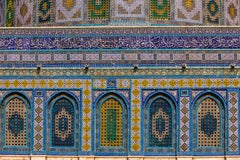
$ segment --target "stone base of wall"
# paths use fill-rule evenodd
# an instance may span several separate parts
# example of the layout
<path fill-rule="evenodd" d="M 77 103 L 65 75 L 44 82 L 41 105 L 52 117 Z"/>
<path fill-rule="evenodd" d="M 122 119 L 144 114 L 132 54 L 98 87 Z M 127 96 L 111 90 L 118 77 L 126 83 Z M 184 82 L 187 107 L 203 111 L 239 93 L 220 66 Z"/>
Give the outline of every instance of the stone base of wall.
<path fill-rule="evenodd" d="M 240 160 L 240 156 L 228 157 L 70 157 L 60 156 L 62 157 L 56 156 L 0 156 L 0 160 Z"/>

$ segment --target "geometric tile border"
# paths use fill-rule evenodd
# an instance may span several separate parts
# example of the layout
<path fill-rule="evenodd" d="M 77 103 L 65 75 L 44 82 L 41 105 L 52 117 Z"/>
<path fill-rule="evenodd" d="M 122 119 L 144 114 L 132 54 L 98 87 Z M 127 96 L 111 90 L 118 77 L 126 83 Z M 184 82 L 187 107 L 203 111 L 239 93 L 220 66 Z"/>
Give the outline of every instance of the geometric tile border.
<path fill-rule="evenodd" d="M 229 134 L 229 145 L 228 143 L 229 151 L 232 152 L 237 152 L 239 147 L 238 144 L 239 144 L 238 141 L 238 108 L 238 92 L 229 92 L 228 95 L 229 99 L 228 104 L 228 112 L 229 122 L 228 120 L 229 126 L 229 130 L 228 128 Z"/>
<path fill-rule="evenodd" d="M 189 147 L 190 139 L 189 135 L 190 123 L 190 102 L 189 97 L 181 97 L 180 100 L 180 151 L 185 152 L 189 151 Z"/>
<path fill-rule="evenodd" d="M 34 151 L 42 151 L 43 149 L 43 126 L 44 126 L 43 122 L 44 116 L 43 118 L 43 113 L 44 107 L 43 109 L 44 104 L 44 100 L 43 96 L 36 96 L 34 99 Z"/>

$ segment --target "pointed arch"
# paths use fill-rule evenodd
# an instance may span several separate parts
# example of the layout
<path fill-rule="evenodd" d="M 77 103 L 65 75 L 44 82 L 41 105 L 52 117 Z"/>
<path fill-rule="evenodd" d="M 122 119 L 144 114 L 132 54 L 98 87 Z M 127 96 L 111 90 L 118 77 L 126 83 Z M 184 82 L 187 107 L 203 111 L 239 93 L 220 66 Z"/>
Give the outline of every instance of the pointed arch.
<path fill-rule="evenodd" d="M 170 154 L 174 155 L 176 150 L 176 137 L 175 139 L 176 126 L 175 122 L 176 116 L 176 106 L 172 97 L 166 94 L 160 92 L 158 93 L 152 94 L 147 100 L 145 105 L 144 112 L 144 135 L 147 135 L 144 139 L 144 143 L 145 151 L 150 152 L 155 152 L 159 154 L 163 154 L 165 153 L 169 155 Z"/>
<path fill-rule="evenodd" d="M 78 103 L 76 99 L 71 95 L 65 92 L 61 92 L 56 94 L 50 99 L 48 103 L 47 116 L 47 124 L 48 128 L 50 128 L 47 132 L 47 144 L 48 150 L 53 151 L 70 151 L 69 148 L 72 148 L 75 152 L 74 148 L 78 148 L 79 143 L 79 116 Z M 66 150 L 63 149 L 65 148 Z"/>
<path fill-rule="evenodd" d="M 126 153 L 127 151 L 128 141 L 127 143 L 128 137 L 128 128 L 127 130 L 128 121 L 127 106 L 123 98 L 117 94 L 113 93 L 108 93 L 104 95 L 97 101 L 96 106 L 96 123 L 95 121 L 96 127 L 96 150 L 99 152 L 109 152 L 111 153 L 113 151 L 121 153 Z"/>
<path fill-rule="evenodd" d="M 196 138 L 194 140 L 194 151 L 197 152 L 218 152 L 222 153 L 224 152 L 225 144 L 225 131 L 224 133 L 225 116 L 224 103 L 221 98 L 217 95 L 213 93 L 209 92 L 203 94 L 197 98 L 194 104 L 194 114 L 193 118 L 194 124 L 194 134 Z"/>
<path fill-rule="evenodd" d="M 29 99 L 23 94 L 19 92 L 13 92 L 5 95 L 2 101 L 2 109 L 1 107 L 3 120 L 2 129 L 2 135 L 4 135 L 3 142 L 4 150 L 9 150 L 7 149 L 18 147 L 19 149 L 18 151 L 25 153 L 29 153 L 30 149 L 31 139 L 31 127 L 32 121 L 31 123 L 32 118 L 31 113 L 31 108 Z"/>

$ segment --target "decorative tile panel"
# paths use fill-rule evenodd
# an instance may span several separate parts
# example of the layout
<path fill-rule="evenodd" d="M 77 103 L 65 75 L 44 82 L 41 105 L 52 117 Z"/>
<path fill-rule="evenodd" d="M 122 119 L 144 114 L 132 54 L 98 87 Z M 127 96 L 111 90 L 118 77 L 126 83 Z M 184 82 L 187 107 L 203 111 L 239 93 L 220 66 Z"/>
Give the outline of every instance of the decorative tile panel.
<path fill-rule="evenodd" d="M 50 142 L 52 147 L 74 147 L 75 140 L 74 136 L 76 131 L 75 130 L 76 120 L 74 120 L 75 114 L 76 114 L 74 111 L 74 107 L 70 101 L 65 98 L 61 98 L 55 102 L 52 108 L 52 116 L 51 123 L 52 121 L 52 126 L 51 131 L 52 129 L 51 135 L 52 137 Z"/>
<path fill-rule="evenodd" d="M 51 24 L 53 21 L 54 9 L 53 4 L 53 0 L 38 0 L 37 14 L 38 18 L 37 16 L 37 21 L 39 24 L 40 25 Z"/>
<path fill-rule="evenodd" d="M 14 27 L 15 23 L 15 5 L 14 0 L 6 0 L 6 6 L 5 4 L 6 8 L 5 15 L 6 27 Z"/>
<path fill-rule="evenodd" d="M 100 146 L 103 147 L 119 147 L 123 146 L 123 129 L 122 131 L 123 125 L 123 118 L 122 120 L 123 114 L 122 116 L 123 113 L 121 105 L 120 106 L 119 102 L 112 98 L 106 100 L 102 106 L 100 115 L 101 113 L 100 122 L 101 120 L 100 128 L 101 132 L 100 133 Z"/>
<path fill-rule="evenodd" d="M 162 1 L 156 0 L 150 0 L 150 13 L 151 19 L 164 20 L 170 20 L 170 12 L 171 14 L 170 6 L 170 2 L 171 4 L 170 0 L 160 0 Z"/>
<path fill-rule="evenodd" d="M 205 18 L 206 24 L 214 25 L 218 25 L 220 24 L 221 16 L 220 18 L 221 9 L 220 0 L 206 0 L 205 3 L 205 11 L 206 13 Z"/>
<path fill-rule="evenodd" d="M 224 0 L 224 25 L 228 25 L 232 26 L 239 25 L 239 2 L 240 4 L 239 0 Z"/>
<path fill-rule="evenodd" d="M 15 20 L 15 26 L 32 26 L 33 18 L 34 17 L 33 14 L 33 9 L 34 1 L 32 0 L 18 0 L 17 2 L 16 0 L 15 15 L 16 15 Z"/>
<path fill-rule="evenodd" d="M 83 93 L 82 102 L 83 100 L 82 109 L 82 146 L 81 150 L 86 152 L 91 151 L 91 145 L 92 141 L 90 136 L 88 135 L 91 135 L 91 129 L 92 131 L 91 124 L 91 120 L 92 106 L 91 108 L 92 102 L 92 97 L 91 90 L 92 82 L 89 80 L 82 80 L 83 84 L 81 86 L 83 89 Z"/>
<path fill-rule="evenodd" d="M 43 112 L 44 98 L 41 96 L 38 96 L 34 97 L 34 142 L 33 147 L 34 145 L 34 151 L 42 151 L 43 149 L 43 119 L 44 119 L 43 116 Z"/>
<path fill-rule="evenodd" d="M 228 125 L 229 137 L 229 141 L 228 145 L 230 153 L 231 152 L 237 152 L 239 147 L 238 139 L 239 141 L 238 134 L 238 125 L 239 127 L 238 120 L 238 96 L 238 92 L 229 92 L 228 95 L 229 98 L 228 103 L 228 113 L 229 121 L 228 119 L 229 127 Z"/>
<path fill-rule="evenodd" d="M 84 4 L 83 0 L 57 0 L 56 3 L 56 22 L 59 23 L 66 22 L 81 21 L 83 20 L 83 16 L 84 14 L 83 10 L 84 6 L 82 5 Z"/>
<path fill-rule="evenodd" d="M 202 23 L 203 14 L 202 11 L 202 0 L 175 0 L 175 19 L 178 21 L 182 21 L 192 23 Z"/>
<path fill-rule="evenodd" d="M 4 25 L 4 0 L 0 0 L 0 27 L 3 27 Z"/>
<path fill-rule="evenodd" d="M 91 19 L 109 19 L 109 15 L 110 9 L 109 11 L 110 6 L 109 4 L 109 0 L 89 0 L 88 3 L 88 18 Z"/>
<path fill-rule="evenodd" d="M 137 18 L 141 18 L 145 17 L 145 9 L 144 11 L 145 5 L 144 0 L 133 0 L 129 1 L 123 0 L 115 0 L 114 3 L 115 7 L 114 14 L 115 17 L 119 17 L 123 18 L 127 17 L 130 18 L 132 17 Z"/>
<path fill-rule="evenodd" d="M 130 79 L 117 79 L 117 88 L 130 88 Z"/>
<path fill-rule="evenodd" d="M 148 126 L 148 143 L 148 147 L 172 147 L 173 139 L 172 134 L 173 130 L 172 125 L 173 127 L 173 121 L 172 123 L 173 117 L 172 119 L 173 111 L 173 110 L 169 103 L 166 100 L 162 99 L 158 98 L 160 99 L 156 99 L 151 105 L 149 109 L 149 113 L 148 125 L 146 124 L 144 124 Z"/>
<path fill-rule="evenodd" d="M 5 135 L 5 145 L 8 146 L 27 146 L 27 126 L 30 126 L 28 125 L 27 124 L 27 111 L 25 103 L 20 99 L 18 98 L 13 98 L 7 103 L 6 108 L 6 114 Z"/>
<path fill-rule="evenodd" d="M 189 97 L 181 97 L 180 100 L 180 151 L 184 152 L 188 152 L 189 151 L 190 143 L 190 101 Z"/>

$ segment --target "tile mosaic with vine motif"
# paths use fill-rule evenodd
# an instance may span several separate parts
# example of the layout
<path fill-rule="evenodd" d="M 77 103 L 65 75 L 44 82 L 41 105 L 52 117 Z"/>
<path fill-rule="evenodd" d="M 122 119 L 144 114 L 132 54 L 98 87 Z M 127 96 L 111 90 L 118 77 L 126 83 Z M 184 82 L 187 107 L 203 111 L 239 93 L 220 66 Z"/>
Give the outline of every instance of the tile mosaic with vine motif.
<path fill-rule="evenodd" d="M 6 3 L 5 19 L 6 23 L 6 27 L 14 27 L 15 23 L 15 4 L 14 0 L 7 0 Z"/>

